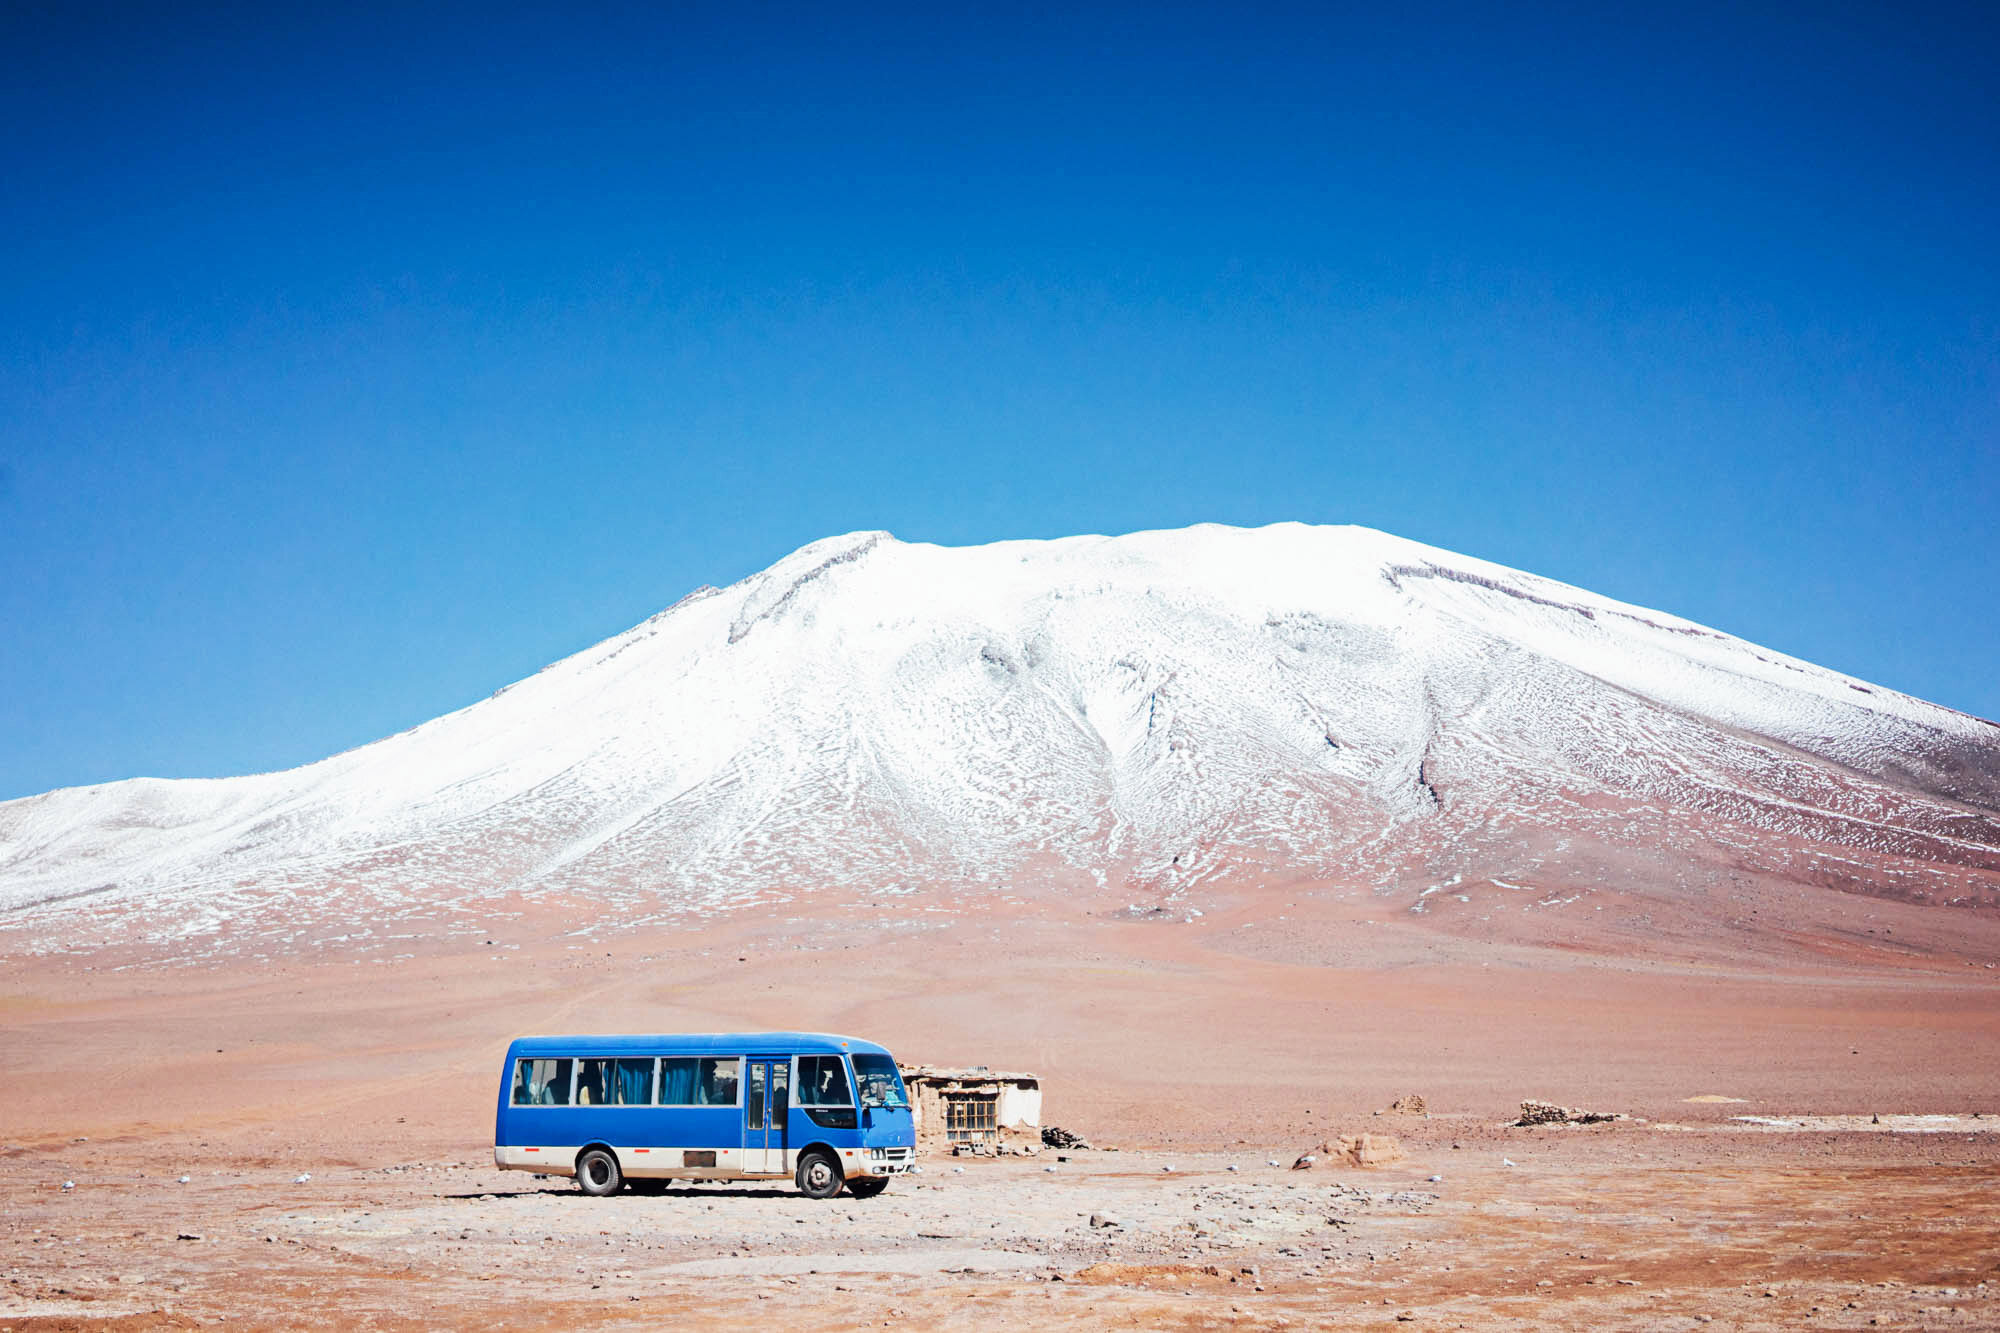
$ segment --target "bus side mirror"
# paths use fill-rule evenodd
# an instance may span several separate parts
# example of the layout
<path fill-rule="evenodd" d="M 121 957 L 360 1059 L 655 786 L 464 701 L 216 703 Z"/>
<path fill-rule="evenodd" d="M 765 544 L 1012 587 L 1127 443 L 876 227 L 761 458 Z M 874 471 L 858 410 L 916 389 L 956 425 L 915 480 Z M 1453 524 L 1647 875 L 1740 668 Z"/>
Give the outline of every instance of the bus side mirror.
<path fill-rule="evenodd" d="M 872 1107 L 865 1104 L 861 1108 L 861 1123 L 864 1128 L 872 1126 Z"/>

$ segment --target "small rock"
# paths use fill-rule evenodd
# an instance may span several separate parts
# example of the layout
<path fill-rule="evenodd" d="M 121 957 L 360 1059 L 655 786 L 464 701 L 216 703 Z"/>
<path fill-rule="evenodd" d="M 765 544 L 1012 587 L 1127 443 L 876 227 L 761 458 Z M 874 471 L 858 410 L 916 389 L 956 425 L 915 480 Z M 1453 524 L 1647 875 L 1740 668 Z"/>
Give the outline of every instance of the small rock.
<path fill-rule="evenodd" d="M 1510 1159 L 1503 1157 L 1502 1162 L 1502 1166 L 1513 1167 L 1518 1165 Z"/>
<path fill-rule="evenodd" d="M 75 1182 L 72 1180 L 65 1180 L 60 1188 L 65 1191 L 73 1190 L 75 1187 Z"/>
<path fill-rule="evenodd" d="M 1427 1178 L 1430 1183 L 1438 1183 L 1442 1181 L 1443 1177 L 1437 1174 L 1433 1174 Z"/>
<path fill-rule="evenodd" d="M 1088 1220 L 1088 1225 L 1093 1228 L 1106 1228 L 1123 1227 L 1123 1221 L 1110 1214 L 1102 1213 L 1092 1213 Z"/>
<path fill-rule="evenodd" d="M 1161 1170 L 1166 1173 L 1171 1173 L 1175 1171 L 1175 1166 L 1172 1164 L 1163 1164 Z"/>
<path fill-rule="evenodd" d="M 292 1183 L 297 1184 L 301 1184 L 308 1183 L 312 1178 L 309 1172 L 300 1174 L 293 1179 Z"/>
<path fill-rule="evenodd" d="M 1291 1170 L 1303 1170 L 1312 1168 L 1317 1160 L 1316 1155 L 1308 1153 L 1302 1155 L 1293 1162 Z"/>
<path fill-rule="evenodd" d="M 1227 1165 L 1226 1170 L 1230 1172 L 1235 1172 L 1239 1170 L 1238 1165 L 1232 1163 L 1232 1164 Z"/>
<path fill-rule="evenodd" d="M 182 1231 L 177 1234 L 177 1239 L 181 1241 L 189 1241 L 198 1242 L 204 1239 L 203 1234 L 187 1231 Z"/>
<path fill-rule="evenodd" d="M 183 1175 L 177 1178 L 177 1183 L 185 1184 L 191 1182 L 191 1176 L 187 1175 Z"/>

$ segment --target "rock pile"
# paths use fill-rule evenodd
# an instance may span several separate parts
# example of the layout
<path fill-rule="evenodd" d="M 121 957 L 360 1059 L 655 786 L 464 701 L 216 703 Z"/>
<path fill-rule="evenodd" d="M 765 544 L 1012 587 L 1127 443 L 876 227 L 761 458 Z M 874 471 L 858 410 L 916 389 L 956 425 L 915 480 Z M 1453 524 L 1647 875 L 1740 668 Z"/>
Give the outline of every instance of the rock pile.
<path fill-rule="evenodd" d="M 1406 1155 L 1399 1139 L 1389 1135 L 1361 1134 L 1352 1136 L 1344 1136 L 1332 1142 L 1328 1148 L 1348 1163 L 1358 1167 L 1369 1167 L 1401 1161 Z"/>
<path fill-rule="evenodd" d="M 1340 1137 L 1322 1143 L 1297 1159 L 1291 1168 L 1295 1170 L 1311 1169 L 1321 1159 L 1358 1167 L 1369 1167 L 1387 1164 L 1402 1160 L 1406 1154 L 1399 1140 L 1389 1135 L 1362 1134 Z"/>
<path fill-rule="evenodd" d="M 1532 1099 L 1521 1102 L 1521 1117 L 1514 1123 L 1520 1127 L 1550 1124 L 1588 1124 L 1612 1121 L 1622 1118 L 1619 1114 L 1587 1111 Z"/>

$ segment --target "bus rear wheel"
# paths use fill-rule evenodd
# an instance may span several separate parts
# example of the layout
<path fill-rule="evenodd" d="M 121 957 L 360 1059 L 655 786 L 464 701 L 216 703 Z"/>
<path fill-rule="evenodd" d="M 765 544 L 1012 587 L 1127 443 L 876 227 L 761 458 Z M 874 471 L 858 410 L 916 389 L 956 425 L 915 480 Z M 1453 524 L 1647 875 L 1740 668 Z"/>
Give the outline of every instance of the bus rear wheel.
<path fill-rule="evenodd" d="M 880 1194 L 887 1188 L 889 1181 L 887 1177 L 864 1177 L 847 1181 L 847 1188 L 855 1197 L 865 1199 L 874 1197 Z"/>
<path fill-rule="evenodd" d="M 796 1180 L 799 1190 L 808 1197 L 815 1199 L 831 1199 L 839 1193 L 844 1183 L 839 1166 L 829 1153 L 815 1149 L 803 1155 L 798 1164 Z"/>
<path fill-rule="evenodd" d="M 580 1154 L 576 1166 L 576 1180 L 583 1192 L 592 1196 L 602 1197 L 617 1193 L 623 1185 L 622 1173 L 615 1156 L 605 1149 L 591 1148 Z"/>

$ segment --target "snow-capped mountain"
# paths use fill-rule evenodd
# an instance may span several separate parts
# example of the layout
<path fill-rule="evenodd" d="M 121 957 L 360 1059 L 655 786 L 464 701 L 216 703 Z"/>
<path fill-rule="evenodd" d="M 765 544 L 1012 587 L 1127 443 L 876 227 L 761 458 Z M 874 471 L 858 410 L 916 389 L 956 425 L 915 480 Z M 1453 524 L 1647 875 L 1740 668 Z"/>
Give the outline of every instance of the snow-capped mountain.
<path fill-rule="evenodd" d="M 1218 527 L 944 549 L 868 532 L 818 541 L 727 590 L 702 589 L 650 620 L 457 713 L 294 771 L 218 780 L 135 780 L 0 803 L 0 909 L 122 904 L 121 911 L 355 893 L 384 904 L 556 892 L 691 908 L 830 888 L 1109 891 L 1169 902 L 1229 885 L 1317 880 L 1421 900 L 1444 884 L 1578 886 L 1614 873 L 1669 889 L 1696 869 L 1751 872 L 1934 903 L 2000 901 L 2000 727 L 1798 661 L 1695 624 L 1369 530 L 1283 525 L 1250 531 Z"/>

